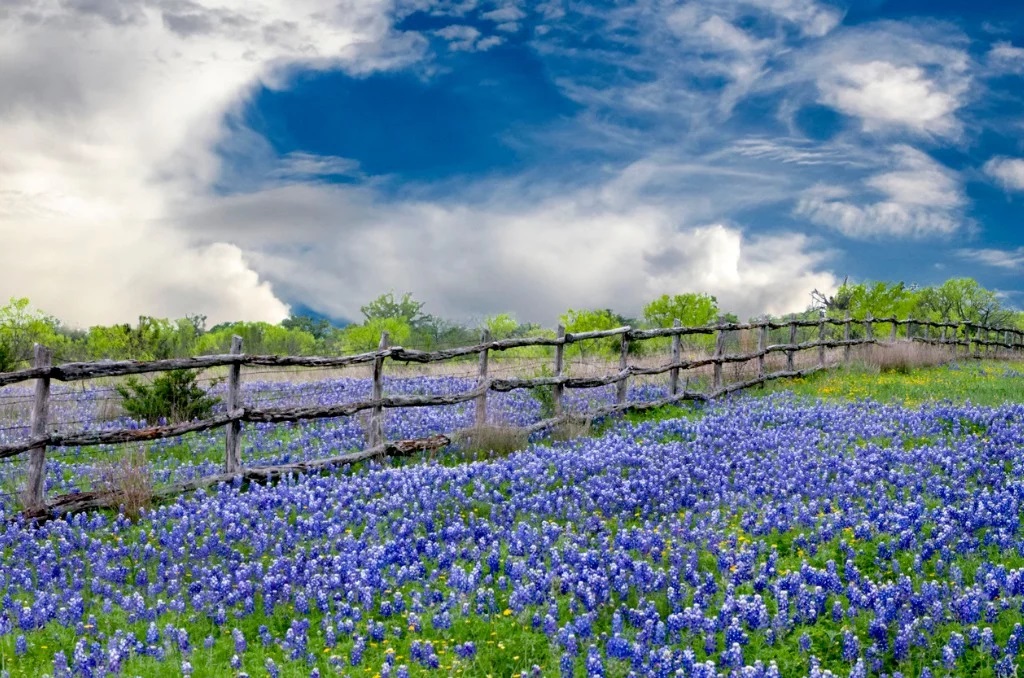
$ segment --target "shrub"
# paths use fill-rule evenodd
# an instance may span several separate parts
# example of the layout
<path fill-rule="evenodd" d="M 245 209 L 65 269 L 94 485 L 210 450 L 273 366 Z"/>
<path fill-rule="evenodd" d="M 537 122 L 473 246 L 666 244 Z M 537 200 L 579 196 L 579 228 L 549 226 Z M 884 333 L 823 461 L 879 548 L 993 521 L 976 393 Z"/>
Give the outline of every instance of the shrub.
<path fill-rule="evenodd" d="M 122 398 L 122 406 L 127 413 L 153 424 L 162 418 L 169 422 L 179 422 L 208 417 L 219 402 L 219 398 L 211 396 L 196 384 L 197 371 L 185 370 L 175 370 L 159 374 L 150 384 L 146 384 L 133 377 L 129 377 L 124 384 L 115 387 Z"/>

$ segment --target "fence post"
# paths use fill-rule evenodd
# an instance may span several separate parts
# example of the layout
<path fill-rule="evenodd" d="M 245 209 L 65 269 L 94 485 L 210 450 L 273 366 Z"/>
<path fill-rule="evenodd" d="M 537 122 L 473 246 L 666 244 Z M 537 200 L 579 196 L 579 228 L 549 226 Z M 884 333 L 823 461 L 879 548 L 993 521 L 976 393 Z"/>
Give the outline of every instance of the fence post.
<path fill-rule="evenodd" d="M 851 340 L 851 314 L 848 309 L 845 314 L 843 338 L 844 342 L 848 342 Z M 851 355 L 851 344 L 846 343 L 844 347 L 844 364 L 849 364 Z"/>
<path fill-rule="evenodd" d="M 487 389 L 476 399 L 475 420 L 475 424 L 477 428 L 486 426 L 487 420 Z M 488 379 L 488 363 L 489 351 L 485 348 L 479 356 L 478 386 L 486 383 Z M 481 339 L 481 343 L 485 344 L 491 341 L 491 335 L 489 330 L 485 328 L 482 332 Z"/>
<path fill-rule="evenodd" d="M 25 493 L 23 499 L 27 509 L 34 509 L 45 505 L 44 492 L 46 457 L 46 445 L 44 444 L 29 450 L 29 462 Z M 46 436 L 48 421 L 48 403 L 50 391 L 50 380 L 49 375 L 36 379 L 35 395 L 31 417 L 31 437 Z M 37 343 L 34 347 L 33 368 L 49 368 L 52 364 L 52 353 L 50 349 Z"/>
<path fill-rule="evenodd" d="M 797 325 L 795 320 L 792 316 L 789 325 L 789 345 L 791 346 L 796 344 L 797 334 Z M 795 349 L 788 349 L 786 352 L 786 367 L 787 371 L 791 372 L 795 371 L 794 360 Z"/>
<path fill-rule="evenodd" d="M 764 320 L 764 324 L 760 326 L 759 330 L 758 345 L 758 379 L 762 381 L 762 388 L 765 375 L 765 351 L 767 347 L 768 335 L 769 329 L 768 320 Z"/>
<path fill-rule="evenodd" d="M 226 427 L 225 432 L 226 438 L 225 473 L 236 473 L 241 470 L 240 450 L 241 446 L 241 421 L 231 421 Z M 228 413 L 233 412 L 241 406 L 240 385 L 241 363 L 233 363 L 229 368 L 227 397 L 226 404 Z M 241 355 L 243 346 L 243 339 L 236 335 L 232 337 L 230 351 L 231 355 Z"/>
<path fill-rule="evenodd" d="M 866 314 L 864 323 L 865 325 L 865 338 L 870 341 L 874 340 L 873 325 L 873 318 L 870 312 Z"/>
<path fill-rule="evenodd" d="M 676 334 L 672 336 L 671 355 L 671 360 L 673 364 L 678 364 L 681 360 L 681 334 Z M 674 396 L 678 394 L 679 378 L 679 367 L 674 367 L 670 369 L 670 394 Z M 681 327 L 681 323 L 679 319 L 674 319 L 673 324 L 673 328 L 677 328 Z"/>
<path fill-rule="evenodd" d="M 629 334 L 630 329 L 621 335 L 620 348 L 620 357 L 619 364 L 621 380 L 616 383 L 616 400 L 617 404 L 623 404 L 626 402 L 628 390 L 627 378 L 621 374 L 628 369 Z"/>
<path fill-rule="evenodd" d="M 714 362 L 714 390 L 717 391 L 721 389 L 723 384 L 722 371 L 722 364 L 721 359 L 724 354 L 725 342 L 725 331 L 721 329 L 717 329 L 716 340 L 714 355 L 716 362 Z"/>
<path fill-rule="evenodd" d="M 819 367 L 825 367 L 825 348 L 824 344 L 825 338 L 825 317 L 819 317 L 818 332 L 818 363 Z"/>
<path fill-rule="evenodd" d="M 381 354 L 374 359 L 373 372 L 372 400 L 378 403 L 371 410 L 371 416 L 367 433 L 367 447 L 371 449 L 383 444 L 384 440 L 383 425 L 383 408 L 379 403 L 383 396 L 383 370 L 384 358 Z M 383 331 L 378 346 L 378 351 L 383 351 L 388 347 L 389 332 Z"/>
<path fill-rule="evenodd" d="M 895 317 L 893 317 L 890 335 L 889 344 L 895 344 L 897 337 L 898 323 L 898 319 Z"/>
<path fill-rule="evenodd" d="M 555 345 L 555 377 L 561 377 L 563 370 L 564 348 L 564 342 L 566 331 L 564 325 L 558 325 L 557 329 L 556 338 L 561 341 Z M 553 395 L 553 407 L 555 416 L 561 416 L 563 411 L 563 397 L 564 387 L 560 382 L 552 387 Z"/>

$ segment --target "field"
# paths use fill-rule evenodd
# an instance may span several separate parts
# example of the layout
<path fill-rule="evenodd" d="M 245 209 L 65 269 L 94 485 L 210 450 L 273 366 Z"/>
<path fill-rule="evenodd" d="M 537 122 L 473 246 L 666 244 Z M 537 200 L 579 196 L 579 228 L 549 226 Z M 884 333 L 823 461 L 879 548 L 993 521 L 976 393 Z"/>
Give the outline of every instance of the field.
<path fill-rule="evenodd" d="M 136 521 L 99 512 L 32 527 L 0 514 L 0 670 L 11 676 L 495 676 L 961 676 L 1015 676 L 1024 642 L 1024 479 L 1024 364 L 1003 362 L 967 363 L 899 372 L 834 371 L 701 407 L 681 407 L 599 423 L 599 434 L 556 442 L 535 439 L 524 450 L 464 464 L 467 449 L 425 460 L 370 464 L 287 480 L 271 486 L 228 484 L 153 508 Z M 245 427 L 246 463 L 317 457 L 360 446 L 361 426 L 355 419 L 288 427 Z M 152 446 L 147 455 L 157 483 L 216 470 L 224 439 L 214 433 Z M 470 425 L 472 409 L 452 406 L 390 414 L 389 437 L 411 437 Z M 50 493 L 90 487 L 115 450 L 90 449 L 58 455 Z M 339 380 L 317 385 L 246 384 L 252 399 L 275 388 L 273 398 L 352 398 L 369 388 L 363 380 Z M 494 415 L 510 425 L 537 418 L 539 403 L 523 392 L 494 401 Z M 104 427 L 95 393 L 68 394 L 65 417 Z M 388 390 L 440 392 L 460 385 L 437 376 L 393 381 Z"/>

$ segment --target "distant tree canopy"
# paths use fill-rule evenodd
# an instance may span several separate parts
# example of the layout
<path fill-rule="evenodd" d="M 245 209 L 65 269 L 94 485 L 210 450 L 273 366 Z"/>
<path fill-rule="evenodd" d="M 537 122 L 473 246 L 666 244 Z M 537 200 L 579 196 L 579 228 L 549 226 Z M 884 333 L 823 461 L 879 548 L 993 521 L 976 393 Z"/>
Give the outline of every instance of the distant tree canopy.
<path fill-rule="evenodd" d="M 51 348 L 57 361 L 112 359 L 154 359 L 229 352 L 233 335 L 242 336 L 244 351 L 251 354 L 305 355 L 371 351 L 377 349 L 382 331 L 388 332 L 390 344 L 427 350 L 476 343 L 485 327 L 494 339 L 518 336 L 553 336 L 553 331 L 531 323 L 520 323 L 509 313 L 494 314 L 471 326 L 424 313 L 425 304 L 407 292 L 399 296 L 390 291 L 362 305 L 363 322 L 337 328 L 325 319 L 296 314 L 276 325 L 262 322 L 228 322 L 206 329 L 206 316 L 195 314 L 172 320 L 140 315 L 137 323 L 90 327 L 87 331 L 65 327 L 60 320 L 33 307 L 27 298 L 13 298 L 0 309 L 0 372 L 28 366 L 35 342 Z M 934 286 L 920 287 L 894 282 L 845 280 L 833 295 L 814 293 L 810 305 L 800 316 L 815 316 L 821 312 L 841 317 L 848 312 L 856 319 L 892 317 L 975 322 L 992 326 L 1015 326 L 1024 330 L 1024 313 L 1007 307 L 1003 297 L 970 278 L 959 277 Z M 721 311 L 716 298 L 710 294 L 692 292 L 660 295 L 643 306 L 641 320 L 629 318 L 608 309 L 569 309 L 558 318 L 569 332 L 577 333 L 623 326 L 670 327 L 676 318 L 685 326 L 702 326 L 720 320 L 737 321 L 736 315 Z M 578 343 L 573 350 L 581 357 L 600 354 L 611 356 L 619 352 L 619 339 L 612 338 Z M 633 342 L 631 350 L 641 351 L 654 342 Z M 709 341 L 708 337 L 697 336 L 686 339 L 693 344 Z"/>

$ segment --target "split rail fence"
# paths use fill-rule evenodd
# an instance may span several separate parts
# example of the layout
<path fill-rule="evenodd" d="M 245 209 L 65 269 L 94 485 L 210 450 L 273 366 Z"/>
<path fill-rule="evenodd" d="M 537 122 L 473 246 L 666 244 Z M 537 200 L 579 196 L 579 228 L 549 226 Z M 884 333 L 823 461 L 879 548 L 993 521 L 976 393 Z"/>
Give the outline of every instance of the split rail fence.
<path fill-rule="evenodd" d="M 384 440 L 383 410 L 395 408 L 439 406 L 475 402 L 475 426 L 487 425 L 487 393 L 550 387 L 553 395 L 554 415 L 527 428 L 531 432 L 551 427 L 579 416 L 565 411 L 564 391 L 616 385 L 615 403 L 586 412 L 592 418 L 624 411 L 654 408 L 686 400 L 709 400 L 776 379 L 799 377 L 826 368 L 826 349 L 843 349 L 842 362 L 849 362 L 853 346 L 897 343 L 899 326 L 904 326 L 903 339 L 948 347 L 955 354 L 973 355 L 1000 349 L 1014 352 L 1024 350 L 1024 332 L 1016 328 L 992 328 L 966 322 L 942 322 L 889 318 L 857 320 L 848 317 L 721 324 L 699 327 L 682 327 L 677 320 L 672 328 L 636 329 L 629 327 L 569 334 L 560 326 L 555 337 L 533 337 L 492 340 L 486 331 L 477 345 L 427 352 L 390 346 L 385 332 L 376 351 L 340 357 L 311 357 L 243 354 L 241 338 L 235 337 L 229 354 L 149 361 L 101 361 L 52 365 L 49 349 L 36 345 L 33 367 L 0 374 L 0 387 L 35 379 L 35 395 L 28 439 L 0 446 L 0 459 L 28 453 L 29 459 L 23 500 L 31 512 L 47 511 L 44 490 L 47 448 L 144 442 L 224 427 L 226 443 L 224 473 L 172 487 L 173 492 L 211 485 L 237 477 L 262 478 L 337 465 L 416 448 Z M 140 428 L 71 433 L 49 432 L 48 405 L 51 380 L 67 382 L 184 369 L 205 369 L 228 366 L 226 411 L 201 420 Z M 272 467 L 244 467 L 240 453 L 243 422 L 278 423 L 351 416 L 366 410 L 371 412 L 364 450 L 331 458 Z M 372 365 L 373 382 L 371 399 L 341 404 L 301 407 L 246 407 L 241 399 L 241 366 L 336 368 L 355 365 Z M 384 361 L 426 364 L 467 358 L 477 355 L 479 368 L 475 387 L 460 393 L 441 395 L 384 396 Z M 620 337 L 619 371 L 596 377 L 573 377 L 565 372 L 564 349 L 575 342 Z M 554 360 L 552 375 L 532 378 L 494 378 L 487 376 L 490 353 L 531 346 L 553 346 Z M 651 367 L 629 364 L 631 342 L 671 338 L 671 362 Z M 650 402 L 627 403 L 627 384 L 632 377 L 668 374 L 668 395 Z M 689 335 L 715 335 L 714 354 L 696 359 L 682 358 L 682 337 Z M 714 368 L 710 391 L 690 391 L 688 378 L 680 389 L 680 373 L 708 366 Z M 757 351 L 726 354 L 727 337 L 741 331 L 758 333 Z M 723 381 L 723 365 L 756 361 L 756 377 L 728 384 Z M 794 356 L 801 351 L 818 351 L 815 365 L 797 370 Z M 766 373 L 766 358 L 775 353 L 785 354 L 785 369 Z M 788 329 L 788 342 L 769 345 L 769 330 Z M 817 328 L 817 337 L 807 341 L 797 341 L 799 328 Z M 876 328 L 889 325 L 888 337 L 876 338 Z M 860 336 L 851 338 L 854 325 Z"/>

